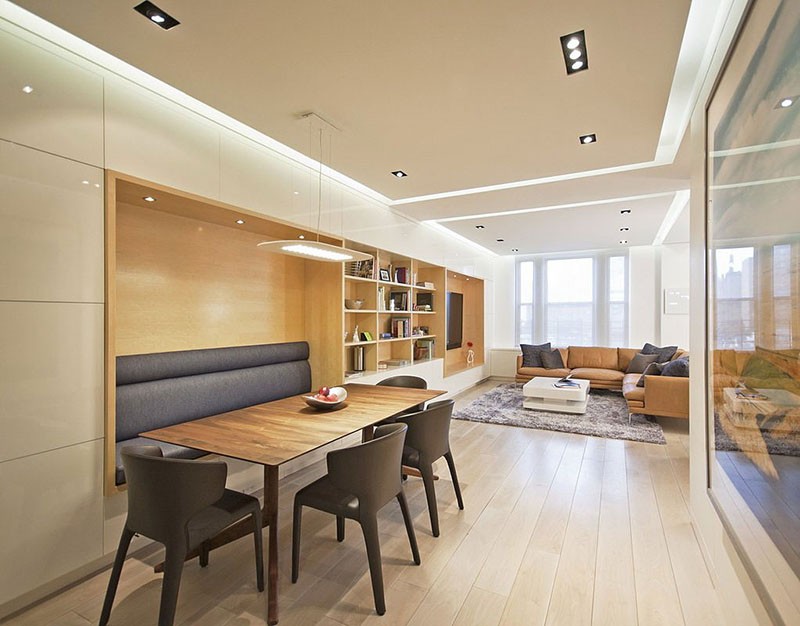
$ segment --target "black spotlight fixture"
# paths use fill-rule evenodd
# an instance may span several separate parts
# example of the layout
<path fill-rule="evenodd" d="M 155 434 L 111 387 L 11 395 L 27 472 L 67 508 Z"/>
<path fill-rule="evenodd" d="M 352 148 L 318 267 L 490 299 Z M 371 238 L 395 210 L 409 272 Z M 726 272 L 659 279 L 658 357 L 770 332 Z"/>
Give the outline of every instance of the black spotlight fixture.
<path fill-rule="evenodd" d="M 485 229 L 485 226 L 483 225 L 476 225 L 475 228 L 478 229 Z"/>
<path fill-rule="evenodd" d="M 135 10 L 163 29 L 168 30 L 180 24 L 180 22 L 161 9 L 151 2 L 146 0 L 133 8 Z"/>
<path fill-rule="evenodd" d="M 403 178 L 408 176 L 405 172 L 401 170 L 399 170 L 391 172 L 392 175 L 398 178 Z"/>
<path fill-rule="evenodd" d="M 579 136 L 579 142 L 583 145 L 593 144 L 597 142 L 597 138 L 595 133 L 588 134 Z"/>
<path fill-rule="evenodd" d="M 620 209 L 620 214 L 624 215 L 631 214 L 631 209 L 622 209 L 621 211 Z"/>
<path fill-rule="evenodd" d="M 502 238 L 499 238 L 495 240 L 498 242 L 502 242 L 506 241 Z"/>
<path fill-rule="evenodd" d="M 588 69 L 588 59 L 585 35 L 585 31 L 581 30 L 560 37 L 561 45 L 565 63 L 567 75 L 570 75 Z"/>

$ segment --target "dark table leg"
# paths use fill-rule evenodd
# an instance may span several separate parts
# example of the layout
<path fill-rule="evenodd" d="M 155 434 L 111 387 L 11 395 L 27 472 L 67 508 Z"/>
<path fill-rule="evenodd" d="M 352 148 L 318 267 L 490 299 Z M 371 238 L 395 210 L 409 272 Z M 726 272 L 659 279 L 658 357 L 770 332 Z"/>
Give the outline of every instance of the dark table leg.
<path fill-rule="evenodd" d="M 264 520 L 269 527 L 268 552 L 267 617 L 268 624 L 273 625 L 278 623 L 278 526 L 277 519 L 279 494 L 278 485 L 278 466 L 265 466 L 264 471 Z"/>

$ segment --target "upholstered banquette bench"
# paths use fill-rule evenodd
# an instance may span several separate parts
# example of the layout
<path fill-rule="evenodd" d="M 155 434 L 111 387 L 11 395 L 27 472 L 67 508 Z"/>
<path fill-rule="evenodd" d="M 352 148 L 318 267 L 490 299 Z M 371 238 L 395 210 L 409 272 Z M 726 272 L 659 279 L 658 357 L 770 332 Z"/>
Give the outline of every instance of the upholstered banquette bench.
<path fill-rule="evenodd" d="M 153 444 L 157 442 L 139 437 L 139 433 L 307 392 L 311 389 L 311 369 L 308 361 L 309 347 L 306 342 L 282 343 L 121 356 L 116 358 L 116 485 L 122 485 L 125 481 L 120 452 L 123 446 L 133 444 Z M 167 458 L 197 458 L 205 453 L 194 449 L 158 442 Z"/>

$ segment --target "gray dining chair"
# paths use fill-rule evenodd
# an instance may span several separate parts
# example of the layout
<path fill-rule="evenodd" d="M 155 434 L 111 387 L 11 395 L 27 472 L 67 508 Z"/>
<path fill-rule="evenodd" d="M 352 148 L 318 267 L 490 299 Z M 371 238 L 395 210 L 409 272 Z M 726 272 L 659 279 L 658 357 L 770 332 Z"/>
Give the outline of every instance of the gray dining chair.
<path fill-rule="evenodd" d="M 434 482 L 433 463 L 443 456 L 449 468 L 459 508 L 464 509 L 463 501 L 449 440 L 450 422 L 455 401 L 451 399 L 431 403 L 422 411 L 397 417 L 397 423 L 407 424 L 408 428 L 402 459 L 403 466 L 418 469 L 423 480 L 433 536 L 438 537 L 440 533 L 437 504 Z"/>
<path fill-rule="evenodd" d="M 389 424 L 377 427 L 373 439 L 351 447 L 329 452 L 327 456 L 328 474 L 299 490 L 295 496 L 294 505 L 292 553 L 292 583 L 298 582 L 299 568 L 302 508 L 307 506 L 336 515 L 337 541 L 343 541 L 345 534 L 345 519 L 353 519 L 360 524 L 365 541 L 375 606 L 378 614 L 383 615 L 386 609 L 385 604 L 377 514 L 390 500 L 397 499 L 402 513 L 414 561 L 418 566 L 421 561 L 414 531 L 401 481 L 400 462 L 407 428 L 405 424 Z"/>
<path fill-rule="evenodd" d="M 420 377 L 411 375 L 397 375 L 382 380 L 375 384 L 378 386 L 386 386 L 407 388 L 426 389 L 428 388 L 426 380 Z M 425 408 L 425 403 L 421 403 L 415 408 L 407 409 L 404 413 L 416 412 Z M 389 423 L 386 419 L 383 423 Z M 395 418 L 389 418 L 391 421 Z"/>
<path fill-rule="evenodd" d="M 163 458 L 161 448 L 155 446 L 129 446 L 122 449 L 121 454 L 128 487 L 128 512 L 109 581 L 99 624 L 105 626 L 108 622 L 126 554 L 133 536 L 139 534 L 164 544 L 166 549 L 158 626 L 172 626 L 174 619 L 183 566 L 187 555 L 194 549 L 199 549 L 201 567 L 208 564 L 208 550 L 205 542 L 233 523 L 250 516 L 253 521 L 258 591 L 264 591 L 262 519 L 259 501 L 252 496 L 226 489 L 227 465 L 221 461 L 210 462 L 168 458 Z"/>

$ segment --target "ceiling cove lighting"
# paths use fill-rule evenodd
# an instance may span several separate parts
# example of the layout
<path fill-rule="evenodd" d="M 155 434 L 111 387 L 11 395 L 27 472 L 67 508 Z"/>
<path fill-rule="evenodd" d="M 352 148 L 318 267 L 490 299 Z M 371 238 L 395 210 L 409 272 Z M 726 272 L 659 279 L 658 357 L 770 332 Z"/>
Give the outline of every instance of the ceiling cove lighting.
<path fill-rule="evenodd" d="M 135 10 L 163 29 L 168 30 L 180 24 L 180 22 L 158 7 L 150 1 L 145 1 L 134 7 Z"/>
<path fill-rule="evenodd" d="M 405 172 L 401 170 L 399 170 L 391 172 L 392 175 L 398 178 L 404 178 L 408 176 Z"/>
<path fill-rule="evenodd" d="M 561 45 L 565 63 L 567 76 L 588 69 L 588 60 L 585 37 L 585 32 L 581 30 L 560 37 Z"/>
<path fill-rule="evenodd" d="M 597 142 L 597 138 L 595 133 L 588 134 L 579 136 L 579 140 L 581 144 L 591 144 Z"/>

